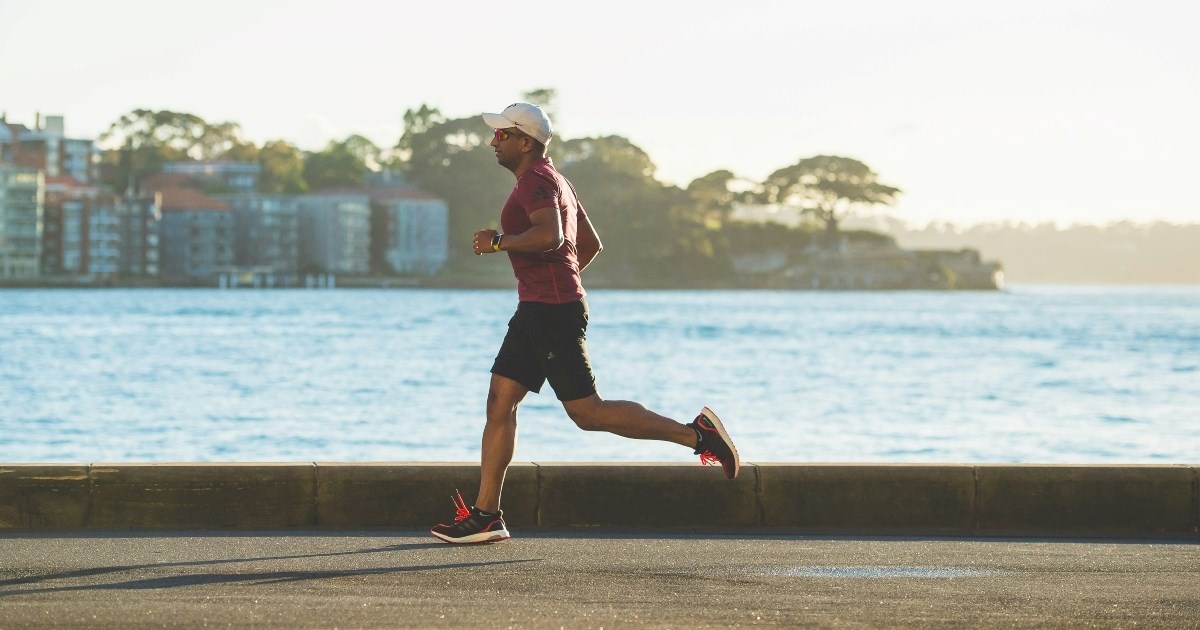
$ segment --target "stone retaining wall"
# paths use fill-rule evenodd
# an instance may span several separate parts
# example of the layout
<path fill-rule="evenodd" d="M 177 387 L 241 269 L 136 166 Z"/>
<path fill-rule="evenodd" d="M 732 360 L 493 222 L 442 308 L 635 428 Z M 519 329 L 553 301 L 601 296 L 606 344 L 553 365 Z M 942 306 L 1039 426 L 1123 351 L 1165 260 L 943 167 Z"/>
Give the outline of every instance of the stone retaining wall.
<path fill-rule="evenodd" d="M 506 519 L 513 528 L 745 529 L 776 528 L 810 533 L 1145 537 L 1200 538 L 1200 465 L 1129 465 L 746 464 L 737 480 L 728 482 L 718 470 L 689 464 L 613 463 L 517 463 L 509 469 L 503 499 Z M 450 496 L 457 487 L 470 503 L 478 484 L 477 463 L 318 463 L 104 464 L 0 464 L 0 530 L 301 529 L 424 528 L 452 517 Z"/>

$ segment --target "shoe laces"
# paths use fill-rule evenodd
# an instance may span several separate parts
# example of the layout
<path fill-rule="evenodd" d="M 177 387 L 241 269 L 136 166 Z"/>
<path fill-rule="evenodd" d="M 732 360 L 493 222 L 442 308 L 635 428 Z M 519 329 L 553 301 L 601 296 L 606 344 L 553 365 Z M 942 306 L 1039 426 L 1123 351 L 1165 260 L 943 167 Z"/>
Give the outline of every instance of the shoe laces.
<path fill-rule="evenodd" d="M 710 451 L 707 450 L 700 453 L 700 461 L 702 465 L 721 465 L 720 459 Z"/>
<path fill-rule="evenodd" d="M 471 513 L 460 493 L 456 488 L 456 493 L 452 500 L 456 509 L 455 520 L 456 523 L 461 521 L 469 517 Z"/>

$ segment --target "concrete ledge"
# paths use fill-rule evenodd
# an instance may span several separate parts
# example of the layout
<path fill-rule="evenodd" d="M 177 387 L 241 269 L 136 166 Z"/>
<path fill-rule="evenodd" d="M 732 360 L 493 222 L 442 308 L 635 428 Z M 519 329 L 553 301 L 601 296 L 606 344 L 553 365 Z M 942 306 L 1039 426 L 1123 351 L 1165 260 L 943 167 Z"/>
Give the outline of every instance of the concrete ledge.
<path fill-rule="evenodd" d="M 86 527 L 89 523 L 90 485 L 89 480 L 89 467 L 85 465 L 0 465 L 0 529 L 77 529 Z"/>
<path fill-rule="evenodd" d="M 453 516 L 451 497 L 457 488 L 470 505 L 475 499 L 480 477 L 478 464 L 452 463 L 397 464 L 393 463 L 317 463 L 317 525 L 324 528 L 388 527 L 397 528 L 425 528 L 444 521 Z M 531 526 L 536 524 L 537 504 L 537 467 L 530 463 L 514 464 L 508 470 L 502 498 L 507 524 L 514 526 Z"/>
<path fill-rule="evenodd" d="M 752 527 L 760 524 L 756 495 L 757 471 L 754 465 L 744 465 L 738 478 L 731 483 L 721 471 L 695 465 L 630 463 L 564 463 L 539 465 L 541 480 L 538 525 L 553 527 L 618 527 L 641 528 L 725 527 Z"/>
<path fill-rule="evenodd" d="M 875 531 L 962 534 L 971 532 L 975 505 L 975 484 L 974 467 L 965 465 L 918 465 L 896 464 L 817 465 L 760 464 L 763 526 L 796 527 L 819 531 Z"/>
<path fill-rule="evenodd" d="M 317 526 L 315 469 L 313 464 L 247 464 L 95 464 L 90 469 L 92 504 L 90 527 L 97 528 L 170 529 L 214 528 L 219 529 L 291 528 Z"/>
<path fill-rule="evenodd" d="M 767 528 L 816 533 L 1157 537 L 1200 539 L 1200 466 L 940 465 L 899 464 L 746 464 L 738 480 L 728 482 L 718 470 L 690 464 L 607 463 L 518 463 L 509 469 L 503 500 L 506 518 L 513 527 L 704 528 Z M 0 465 L 0 531 L 41 530 L 367 528 L 422 529 L 452 517 L 450 497 L 457 487 L 472 502 L 480 475 L 476 463 L 225 463 L 217 464 Z"/>
<path fill-rule="evenodd" d="M 1198 523 L 1196 517 L 1195 470 L 1184 466 L 1025 466 L 980 466 L 976 468 L 978 476 L 978 531 L 990 533 L 1067 531 L 1090 535 L 1117 535 L 1131 531 L 1154 535 L 1195 534 Z"/>

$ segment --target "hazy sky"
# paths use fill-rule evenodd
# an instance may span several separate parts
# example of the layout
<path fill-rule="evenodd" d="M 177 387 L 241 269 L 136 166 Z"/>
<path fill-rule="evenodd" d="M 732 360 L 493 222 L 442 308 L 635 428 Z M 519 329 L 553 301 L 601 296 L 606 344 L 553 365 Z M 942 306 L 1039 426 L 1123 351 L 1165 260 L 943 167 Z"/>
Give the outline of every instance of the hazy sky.
<path fill-rule="evenodd" d="M 1005 219 L 1097 223 L 1121 219 L 1200 222 L 1200 203 L 1191 192 L 1200 175 L 1200 3 L 1193 0 L 944 2 L 758 0 L 669 2 L 612 0 L 597 3 L 302 1 L 0 0 L 0 108 L 11 121 L 32 124 L 36 113 L 65 115 L 69 137 L 96 137 L 121 115 L 137 107 L 191 112 L 211 122 L 237 121 L 250 140 L 286 139 L 311 150 L 356 132 L 388 147 L 400 136 L 403 110 L 427 102 L 453 118 L 498 110 L 533 88 L 558 90 L 556 125 L 560 137 L 620 134 L 645 149 L 657 165 L 659 179 L 685 186 L 693 178 L 723 167 L 755 181 L 803 157 L 833 153 L 863 160 L 886 182 L 906 191 L 894 214 L 919 224 L 935 218 L 964 224 Z"/>

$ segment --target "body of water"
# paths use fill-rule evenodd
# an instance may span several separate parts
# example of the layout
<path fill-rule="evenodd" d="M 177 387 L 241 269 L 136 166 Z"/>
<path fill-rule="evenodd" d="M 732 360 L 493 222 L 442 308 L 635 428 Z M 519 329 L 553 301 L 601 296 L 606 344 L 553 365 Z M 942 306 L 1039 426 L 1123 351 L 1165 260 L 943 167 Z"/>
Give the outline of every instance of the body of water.
<path fill-rule="evenodd" d="M 1200 288 L 1020 287 L 1003 292 L 592 291 L 589 345 L 602 397 L 634 400 L 686 423 L 707 404 L 723 417 L 746 462 L 918 462 L 1195 463 L 1200 454 Z M 0 462 L 335 461 L 477 461 L 490 364 L 516 302 L 512 290 L 8 290 L 0 291 Z M 691 461 L 691 451 L 674 445 L 626 439 L 575 429 L 548 388 L 522 405 L 516 461 Z"/>

